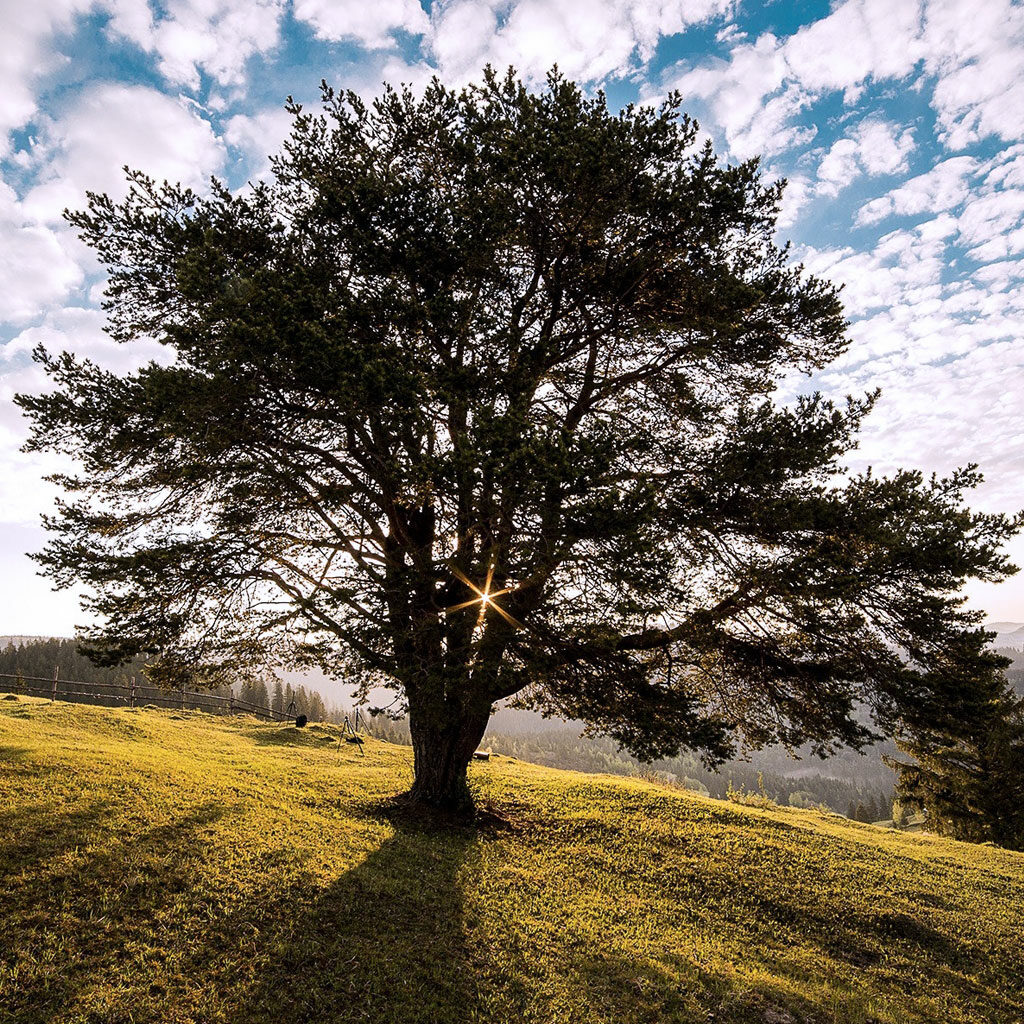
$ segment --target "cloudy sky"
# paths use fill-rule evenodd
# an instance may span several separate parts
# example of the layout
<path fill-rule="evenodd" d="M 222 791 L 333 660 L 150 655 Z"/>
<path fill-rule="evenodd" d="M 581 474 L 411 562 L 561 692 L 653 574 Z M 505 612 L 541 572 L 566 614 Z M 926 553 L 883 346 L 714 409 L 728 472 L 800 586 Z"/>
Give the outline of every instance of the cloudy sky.
<path fill-rule="evenodd" d="M 843 284 L 853 343 L 847 356 L 820 375 L 815 385 L 837 395 L 884 388 L 855 463 L 884 470 L 907 464 L 938 472 L 979 461 L 987 478 L 976 505 L 1011 512 L 1024 506 L 1024 255 L 1024 7 L 1006 0 L 845 0 L 841 2 L 692 0 L 307 0 L 0 0 L 0 633 L 68 634 L 79 617 L 73 595 L 53 595 L 24 553 L 42 545 L 39 516 L 52 500 L 43 460 L 18 452 L 26 431 L 10 396 L 42 386 L 29 354 L 39 341 L 127 368 L 148 354 L 117 348 L 104 338 L 99 269 L 60 219 L 63 208 L 79 206 L 85 189 L 121 193 L 123 164 L 200 187 L 214 174 L 236 187 L 261 174 L 287 127 L 284 97 L 314 102 L 320 79 L 372 96 L 382 81 L 420 83 L 434 73 L 453 84 L 473 79 L 484 64 L 514 65 L 533 83 L 554 63 L 590 88 L 604 87 L 613 106 L 652 99 L 678 88 L 726 160 L 762 154 L 767 173 L 790 179 L 783 229 L 805 264 Z M 994 618 L 1024 620 L 1024 577 L 970 592 L 971 600 Z M 1024 563 L 1024 542 L 1013 553 Z"/>

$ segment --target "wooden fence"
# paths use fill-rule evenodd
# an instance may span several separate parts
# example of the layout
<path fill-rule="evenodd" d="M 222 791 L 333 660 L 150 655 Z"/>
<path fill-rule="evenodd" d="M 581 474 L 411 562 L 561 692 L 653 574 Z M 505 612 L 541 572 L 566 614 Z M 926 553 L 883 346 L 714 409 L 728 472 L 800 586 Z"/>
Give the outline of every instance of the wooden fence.
<path fill-rule="evenodd" d="M 141 707 L 145 706 L 168 707 L 184 710 L 198 710 L 214 714 L 249 714 L 275 721 L 295 720 L 295 715 L 232 697 L 192 691 L 186 689 L 170 690 L 147 684 L 138 684 L 134 676 L 128 683 L 102 683 L 60 679 L 56 668 L 52 678 L 0 673 L 0 690 L 7 689 L 11 692 L 57 700 L 113 706 Z M 355 728 L 358 728 L 359 713 L 357 708 Z"/>

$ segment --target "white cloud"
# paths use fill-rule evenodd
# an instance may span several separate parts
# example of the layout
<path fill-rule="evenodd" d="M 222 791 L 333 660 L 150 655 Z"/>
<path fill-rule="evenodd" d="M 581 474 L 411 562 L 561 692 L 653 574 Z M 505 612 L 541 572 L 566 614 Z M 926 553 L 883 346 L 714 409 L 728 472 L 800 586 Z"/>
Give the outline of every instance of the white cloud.
<path fill-rule="evenodd" d="M 843 301 L 849 316 L 864 317 L 876 310 L 886 310 L 890 312 L 907 308 L 909 302 L 922 303 L 940 294 L 945 245 L 943 239 L 928 231 L 915 230 L 892 232 L 881 239 L 873 250 L 858 251 L 849 247 L 819 250 L 808 248 L 802 254 L 803 261 L 811 272 L 843 286 Z M 882 354 L 876 346 L 872 354 Z"/>
<path fill-rule="evenodd" d="M 105 340 L 101 332 L 102 315 L 92 310 L 72 309 L 59 311 L 46 318 L 43 324 L 27 329 L 0 348 L 0 471 L 6 485 L 0 489 L 0 524 L 37 525 L 40 511 L 51 507 L 56 489 L 44 480 L 44 476 L 57 470 L 70 468 L 64 460 L 45 454 L 24 454 L 19 451 L 28 435 L 28 423 L 12 400 L 18 392 L 37 393 L 48 390 L 52 385 L 39 367 L 28 359 L 28 355 L 39 342 L 57 351 L 78 347 L 86 353 L 103 348 Z"/>
<path fill-rule="evenodd" d="M 793 225 L 797 220 L 802 210 L 812 197 L 812 190 L 810 181 L 805 176 L 795 176 L 788 178 L 777 223 L 778 228 L 785 229 Z M 766 176 L 773 179 L 781 176 L 766 170 Z"/>
<path fill-rule="evenodd" d="M 730 148 L 737 157 L 744 158 L 765 154 L 776 153 L 811 142 L 817 134 L 817 129 L 813 124 L 798 125 L 793 123 L 794 116 L 811 102 L 811 96 L 801 88 L 790 85 L 779 95 L 767 100 L 746 126 L 734 132 L 730 141 Z"/>
<path fill-rule="evenodd" d="M 780 88 L 786 76 L 787 68 L 781 44 L 768 32 L 752 43 L 742 43 L 733 48 L 727 61 L 718 59 L 694 66 L 679 65 L 666 81 L 666 88 L 679 90 L 685 102 L 692 97 L 707 102 L 716 123 L 722 127 L 729 147 L 736 155 L 743 156 L 775 152 L 788 147 L 794 139 L 791 133 L 777 134 L 780 120 L 787 121 L 798 113 L 806 98 L 798 91 L 787 90 L 776 98 L 776 105 L 769 111 L 763 99 Z M 756 140 L 761 139 L 761 148 L 750 152 L 745 148 Z"/>
<path fill-rule="evenodd" d="M 650 59 L 661 36 L 681 32 L 685 27 L 729 14 L 733 0 L 496 0 L 440 0 L 432 7 L 429 47 L 444 78 L 457 82 L 475 78 L 488 61 L 500 70 L 513 64 L 525 80 L 537 83 L 556 62 L 568 77 L 589 82 L 627 74 Z"/>
<path fill-rule="evenodd" d="M 861 123 L 854 135 L 860 147 L 859 158 L 866 173 L 870 175 L 893 174 L 907 170 L 907 157 L 914 147 L 912 129 L 901 130 L 897 125 L 872 119 L 868 119 Z"/>
<path fill-rule="evenodd" d="M 28 217 L 10 187 L 0 181 L 0 322 L 19 324 L 38 316 L 41 311 L 65 299 L 70 292 L 82 283 L 84 276 L 80 267 L 69 251 L 68 232 L 54 230 Z"/>
<path fill-rule="evenodd" d="M 902 129 L 897 125 L 869 117 L 858 124 L 851 134 L 835 142 L 822 159 L 818 168 L 816 194 L 834 197 L 861 174 L 873 175 L 892 174 L 907 170 L 907 157 L 914 147 L 912 129 Z"/>
<path fill-rule="evenodd" d="M 194 90 L 199 87 L 201 70 L 223 85 L 241 83 L 246 62 L 253 54 L 268 52 L 277 45 L 286 0 L 174 0 L 152 5 L 146 0 L 34 0 L 20 3 L 6 0 L 2 10 L 3 44 L 0 48 L 0 158 L 9 155 L 9 133 L 27 123 L 37 113 L 37 85 L 48 73 L 69 62 L 57 48 L 56 39 L 73 30 L 80 16 L 100 11 L 110 15 L 109 33 L 127 39 L 157 58 L 158 71 L 171 83 Z"/>
<path fill-rule="evenodd" d="M 55 33 L 70 30 L 77 15 L 91 7 L 91 0 L 35 0 L 28 2 L 5 1 L 2 9 L 3 42 L 0 46 L 0 158 L 9 153 L 8 133 L 24 125 L 36 112 L 35 83 L 43 75 L 65 61 L 50 44 Z"/>
<path fill-rule="evenodd" d="M 166 363 L 172 358 L 170 351 L 154 342 L 141 342 L 125 345 L 115 343 L 104 332 L 105 314 L 95 309 L 71 307 L 49 313 L 40 324 L 25 329 L 0 349 L 0 475 L 6 486 L 0 489 L 0 523 L 30 525 L 37 524 L 40 511 L 51 504 L 55 489 L 43 480 L 45 474 L 70 467 L 64 460 L 49 454 L 22 454 L 19 450 L 28 435 L 28 424 L 13 402 L 15 393 L 37 393 L 48 390 L 53 384 L 39 367 L 27 358 L 32 349 L 41 344 L 52 352 L 68 351 L 117 373 L 131 372 L 150 360 Z"/>
<path fill-rule="evenodd" d="M 779 152 L 805 141 L 793 121 L 808 102 L 841 91 L 848 106 L 857 102 L 868 83 L 901 80 L 917 74 L 916 86 L 932 85 L 931 102 L 936 112 L 942 141 L 953 151 L 990 134 L 1009 141 L 1023 137 L 1024 123 L 1019 114 L 1024 105 L 1024 7 L 1009 0 L 994 0 L 980 5 L 974 0 L 843 0 L 827 15 L 782 40 L 767 32 L 752 43 L 738 42 L 726 58 L 681 64 L 664 83 L 707 101 L 734 155 L 747 156 L 760 145 L 765 153 Z"/>
<path fill-rule="evenodd" d="M 367 3 L 362 0 L 294 0 L 294 17 L 310 24 L 319 38 L 333 41 L 351 39 L 370 49 L 386 49 L 395 46 L 394 34 L 399 31 L 422 36 L 429 28 L 429 19 L 417 0 L 378 0 L 374 3 Z"/>
<path fill-rule="evenodd" d="M 292 121 L 291 115 L 282 108 L 273 107 L 251 115 L 236 115 L 227 120 L 222 137 L 226 144 L 244 156 L 251 170 L 249 174 L 250 179 L 267 177 L 270 169 L 269 157 L 277 153 L 289 132 Z"/>
<path fill-rule="evenodd" d="M 746 37 L 746 33 L 741 30 L 735 23 L 729 23 L 717 32 L 715 36 L 716 42 L 723 43 L 733 43 L 743 41 Z"/>
<path fill-rule="evenodd" d="M 877 414 L 870 419 L 859 459 L 887 468 L 903 464 L 944 472 L 967 461 L 980 461 L 990 474 L 985 499 L 1005 508 L 1019 503 L 1020 439 L 1024 417 L 1024 397 L 1014 383 L 1024 373 L 1024 351 L 1017 340 L 1024 307 L 1021 264 L 1002 263 L 963 279 L 946 280 L 950 249 L 957 239 L 956 216 L 945 213 L 912 229 L 888 233 L 871 251 L 809 250 L 804 257 L 809 268 L 844 286 L 843 297 L 852 320 L 850 351 L 820 374 L 815 383 L 836 397 L 881 386 L 885 397 Z"/>
<path fill-rule="evenodd" d="M 25 329 L 0 348 L 0 357 L 11 366 L 17 363 L 21 357 L 27 358 L 34 348 L 41 344 L 50 352 L 70 352 L 80 358 L 88 359 L 105 369 L 122 374 L 131 372 L 150 361 L 168 362 L 171 358 L 170 349 L 153 341 L 141 341 L 125 344 L 113 341 L 105 332 L 106 315 L 99 309 L 83 307 L 68 307 L 48 313 L 41 323 Z"/>
<path fill-rule="evenodd" d="M 816 93 L 836 91 L 858 90 L 867 79 L 902 78 L 910 73 L 921 54 L 919 38 L 922 5 L 915 0 L 847 0 L 836 5 L 828 16 L 799 30 L 785 42 L 785 58 L 789 72 L 803 87 Z"/>
<path fill-rule="evenodd" d="M 968 252 L 972 258 L 982 261 L 994 260 L 1024 250 L 1024 239 L 1019 228 L 1024 217 L 1024 188 L 984 192 L 974 195 L 965 203 L 957 222 L 961 239 L 966 244 L 974 247 Z"/>
<path fill-rule="evenodd" d="M 1001 260 L 981 267 L 973 273 L 972 277 L 981 283 L 990 291 L 1002 291 L 1010 287 L 1016 282 L 1024 280 L 1024 261 L 1016 260 Z"/>
<path fill-rule="evenodd" d="M 1024 186 L 1024 145 L 1019 144 L 1005 149 L 990 163 L 985 178 L 986 186 L 996 187 L 1001 186 L 1005 187 Z"/>
<path fill-rule="evenodd" d="M 280 21 L 285 7 L 284 0 L 169 0 L 155 10 L 144 0 L 103 0 L 111 12 L 110 31 L 132 41 L 142 49 L 157 56 L 158 71 L 170 82 L 196 91 L 200 85 L 200 71 L 205 72 L 222 85 L 238 84 L 243 80 L 246 61 L 255 54 L 269 51 L 278 44 Z"/>
<path fill-rule="evenodd" d="M 1024 127 L 1020 112 L 1024 106 L 1024 8 L 1010 0 L 988 0 L 981 4 L 968 0 L 933 0 L 928 4 L 923 41 L 928 70 L 937 76 L 933 98 L 943 141 L 952 149 L 959 149 L 985 136 L 994 135 L 1006 140 L 1021 139 Z"/>
<path fill-rule="evenodd" d="M 835 142 L 821 160 L 817 174 L 817 193 L 834 197 L 857 177 L 861 170 L 857 143 L 853 138 L 845 137 Z"/>
<path fill-rule="evenodd" d="M 116 197 L 125 194 L 123 165 L 141 170 L 158 180 L 165 179 L 203 189 L 210 175 L 220 170 L 224 160 L 224 147 L 210 125 L 191 106 L 145 86 L 128 86 L 108 83 L 91 86 L 59 117 L 46 123 L 33 156 L 40 168 L 40 182 L 25 196 L 25 210 L 42 221 L 58 221 L 64 208 L 81 206 L 86 190 L 106 192 Z"/>
<path fill-rule="evenodd" d="M 864 205 L 857 214 L 857 224 L 872 224 L 892 215 L 911 215 L 927 212 L 938 212 L 952 209 L 961 204 L 969 194 L 968 178 L 978 169 L 979 163 L 975 158 L 965 156 L 946 159 L 927 172 L 912 178 L 883 196 Z"/>
<path fill-rule="evenodd" d="M 867 79 L 905 76 L 913 70 L 921 47 L 914 42 L 920 23 L 919 5 L 913 2 L 893 3 L 889 0 L 849 0 L 836 6 L 831 14 L 782 40 L 767 32 L 752 43 L 742 42 L 731 50 L 727 60 L 716 59 L 693 65 L 681 64 L 665 84 L 687 95 L 700 97 L 709 103 L 713 116 L 724 131 L 730 151 L 740 157 L 780 152 L 809 140 L 806 126 L 795 125 L 794 118 L 812 101 L 826 92 L 842 90 L 853 100 Z"/>

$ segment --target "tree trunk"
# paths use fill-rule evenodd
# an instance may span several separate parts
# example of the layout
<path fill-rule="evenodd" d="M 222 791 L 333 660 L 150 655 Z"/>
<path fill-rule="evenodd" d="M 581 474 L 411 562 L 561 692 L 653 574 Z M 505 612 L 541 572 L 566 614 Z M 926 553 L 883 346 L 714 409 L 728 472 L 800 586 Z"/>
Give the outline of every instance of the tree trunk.
<path fill-rule="evenodd" d="M 466 778 L 467 767 L 485 731 L 490 715 L 490 706 L 456 713 L 451 710 L 419 709 L 414 702 L 410 708 L 410 729 L 414 754 L 414 783 L 407 796 L 411 802 L 458 812 L 472 811 L 472 802 Z"/>

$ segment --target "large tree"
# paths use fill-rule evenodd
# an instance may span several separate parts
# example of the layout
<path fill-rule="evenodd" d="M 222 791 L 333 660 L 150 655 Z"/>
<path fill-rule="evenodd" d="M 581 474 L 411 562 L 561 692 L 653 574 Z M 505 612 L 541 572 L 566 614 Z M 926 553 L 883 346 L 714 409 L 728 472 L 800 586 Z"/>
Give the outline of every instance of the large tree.
<path fill-rule="evenodd" d="M 539 94 L 488 72 L 480 85 L 453 92 L 435 81 L 420 96 L 388 89 L 371 106 L 324 86 L 322 112 L 290 105 L 294 125 L 268 181 L 234 192 L 216 181 L 206 196 L 132 172 L 126 200 L 97 195 L 69 218 L 106 267 L 109 332 L 118 342 L 157 339 L 170 357 L 121 376 L 66 355 L 37 354 L 56 384 L 49 394 L 19 399 L 36 423 L 30 447 L 54 449 L 79 459 L 42 561 L 58 583 L 85 582 L 98 625 L 85 638 L 98 657 L 114 661 L 145 652 L 165 676 L 277 659 L 394 688 L 408 713 L 416 763 L 412 799 L 441 804 L 466 803 L 466 767 L 496 701 L 509 698 L 590 723 L 645 759 L 698 748 L 713 762 L 741 742 L 860 746 L 876 728 L 889 731 L 954 673 L 965 688 L 992 666 L 982 629 L 956 596 L 965 579 L 997 580 L 1011 570 L 998 546 L 1019 524 L 966 509 L 962 495 L 979 479 L 971 467 L 945 479 L 845 474 L 841 462 L 875 396 L 835 404 L 815 394 L 773 404 L 781 378 L 824 366 L 848 346 L 837 290 L 807 274 L 774 239 L 782 184 L 763 181 L 756 161 L 723 167 L 673 95 L 660 108 L 628 107 L 617 114 L 554 73 Z"/>

